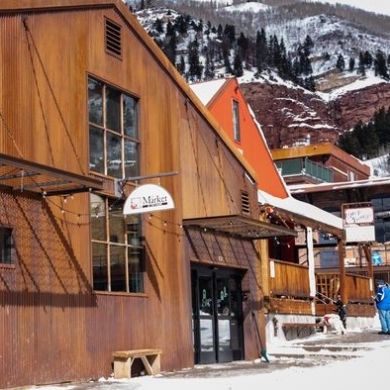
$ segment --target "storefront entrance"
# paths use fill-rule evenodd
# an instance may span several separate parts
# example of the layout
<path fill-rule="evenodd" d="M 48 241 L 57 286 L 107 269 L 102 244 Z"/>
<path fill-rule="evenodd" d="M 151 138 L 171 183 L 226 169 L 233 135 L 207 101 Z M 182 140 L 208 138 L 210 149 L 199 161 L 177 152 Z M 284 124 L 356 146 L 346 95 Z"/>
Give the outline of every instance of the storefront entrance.
<path fill-rule="evenodd" d="M 194 266 L 191 271 L 192 277 L 192 299 L 195 363 L 200 364 L 220 362 L 226 362 L 243 359 L 244 353 L 243 349 L 242 308 L 242 295 L 241 286 L 242 272 L 230 269 L 223 269 Z"/>

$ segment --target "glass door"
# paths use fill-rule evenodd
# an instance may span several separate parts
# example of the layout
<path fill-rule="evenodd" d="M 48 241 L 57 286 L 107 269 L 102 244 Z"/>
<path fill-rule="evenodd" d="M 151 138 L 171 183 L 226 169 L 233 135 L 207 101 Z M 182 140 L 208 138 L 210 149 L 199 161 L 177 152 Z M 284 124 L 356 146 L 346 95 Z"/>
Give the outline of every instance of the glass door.
<path fill-rule="evenodd" d="M 216 278 L 216 289 L 217 295 L 216 299 L 217 307 L 218 335 L 218 362 L 227 362 L 233 360 L 231 345 L 231 326 L 230 322 L 231 318 L 230 295 L 229 286 L 229 278 Z"/>
<path fill-rule="evenodd" d="M 204 363 L 226 362 L 243 358 L 242 304 L 241 293 L 241 273 L 233 270 L 217 269 L 212 269 L 204 267 L 197 267 L 192 269 L 193 322 L 195 363 Z"/>

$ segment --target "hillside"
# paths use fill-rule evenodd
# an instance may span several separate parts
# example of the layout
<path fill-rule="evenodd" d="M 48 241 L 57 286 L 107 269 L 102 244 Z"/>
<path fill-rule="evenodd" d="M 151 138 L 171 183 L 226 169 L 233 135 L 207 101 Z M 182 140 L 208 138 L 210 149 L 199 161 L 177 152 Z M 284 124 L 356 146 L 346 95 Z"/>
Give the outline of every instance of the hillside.
<path fill-rule="evenodd" d="M 336 142 L 341 134 L 355 126 L 358 121 L 369 121 L 377 109 L 390 106 L 389 62 L 390 44 L 387 35 L 390 29 L 384 28 L 381 35 L 360 23 L 362 15 L 368 15 L 366 19 L 371 23 L 375 15 L 359 10 L 351 9 L 349 17 L 341 18 L 349 7 L 328 6 L 321 4 L 280 5 L 283 1 L 246 2 L 239 4 L 231 2 L 180 2 L 155 0 L 155 4 L 170 4 L 174 9 L 163 7 L 142 9 L 135 12 L 142 25 L 162 48 L 189 83 L 234 75 L 238 77 L 246 95 L 264 129 L 270 147 L 281 147 L 309 141 L 313 142 L 328 140 Z M 386 24 L 390 18 L 378 16 L 378 25 Z M 198 19 L 192 15 L 209 15 L 214 23 L 206 19 Z M 255 38 L 250 34 L 258 28 Z M 192 14 L 177 12 L 184 9 Z M 293 13 L 286 13 L 293 6 Z M 257 24 L 260 19 L 265 24 Z"/>

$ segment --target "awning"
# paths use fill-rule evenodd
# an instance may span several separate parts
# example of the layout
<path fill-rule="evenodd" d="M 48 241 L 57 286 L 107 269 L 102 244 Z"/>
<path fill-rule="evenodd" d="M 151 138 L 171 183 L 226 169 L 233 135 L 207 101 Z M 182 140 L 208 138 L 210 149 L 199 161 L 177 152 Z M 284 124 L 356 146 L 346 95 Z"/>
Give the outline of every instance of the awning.
<path fill-rule="evenodd" d="M 93 177 L 72 173 L 62 170 L 0 153 L 0 186 L 9 190 L 23 192 L 29 192 L 45 194 L 47 196 L 61 195 L 96 190 L 101 190 L 103 186 L 102 180 Z"/>
<path fill-rule="evenodd" d="M 230 215 L 226 216 L 209 217 L 194 219 L 188 219 L 183 221 L 183 226 L 188 227 L 193 227 L 225 233 L 247 239 L 252 239 L 250 240 L 282 236 L 297 236 L 297 234 L 294 230 L 286 228 L 285 227 L 261 221 L 240 215 Z"/>
<path fill-rule="evenodd" d="M 313 205 L 296 199 L 291 196 L 284 198 L 280 198 L 273 196 L 262 190 L 258 190 L 258 202 L 262 205 L 269 205 L 283 212 L 296 220 L 296 222 L 303 224 L 307 226 L 315 227 L 338 236 L 342 233 L 343 227 L 343 220 L 340 218 Z"/>

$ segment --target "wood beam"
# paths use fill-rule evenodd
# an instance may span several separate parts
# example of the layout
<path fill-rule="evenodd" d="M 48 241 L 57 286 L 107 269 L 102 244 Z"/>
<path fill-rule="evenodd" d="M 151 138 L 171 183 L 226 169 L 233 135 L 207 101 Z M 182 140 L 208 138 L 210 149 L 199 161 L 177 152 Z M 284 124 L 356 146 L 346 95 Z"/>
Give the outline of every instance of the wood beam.
<path fill-rule="evenodd" d="M 338 243 L 339 263 L 339 269 L 340 285 L 340 289 L 339 294 L 340 292 L 342 302 L 345 304 L 349 303 L 348 302 L 348 297 L 347 292 L 345 287 L 346 283 L 345 259 L 345 240 L 344 238 L 342 239 L 338 239 Z"/>
<path fill-rule="evenodd" d="M 363 248 L 367 262 L 367 266 L 368 276 L 370 279 L 370 290 L 372 293 L 373 289 L 373 285 L 374 271 L 372 261 L 372 256 L 371 247 L 369 244 L 365 244 L 364 243 Z"/>

